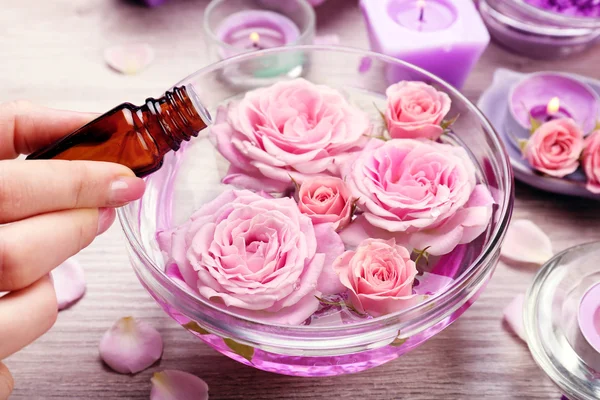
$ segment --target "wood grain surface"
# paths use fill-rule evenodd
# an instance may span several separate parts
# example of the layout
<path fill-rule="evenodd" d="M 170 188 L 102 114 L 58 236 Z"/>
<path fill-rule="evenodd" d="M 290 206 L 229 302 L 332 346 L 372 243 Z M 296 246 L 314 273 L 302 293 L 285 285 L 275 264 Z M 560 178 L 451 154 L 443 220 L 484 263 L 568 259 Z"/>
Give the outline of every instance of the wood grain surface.
<path fill-rule="evenodd" d="M 129 264 L 120 227 L 116 225 L 78 256 L 86 271 L 88 286 L 85 298 L 71 309 L 61 313 L 54 328 L 38 341 L 5 361 L 17 380 L 12 399 L 148 399 L 151 374 L 159 369 L 174 368 L 191 372 L 205 379 L 210 387 L 211 399 L 363 399 L 378 400 L 401 399 L 560 399 L 559 392 L 535 364 L 525 345 L 502 327 L 502 308 L 515 296 L 526 289 L 535 271 L 514 269 L 500 263 L 490 284 L 479 300 L 454 324 L 415 351 L 383 366 L 355 375 L 327 378 L 299 378 L 274 375 L 240 365 L 205 346 L 167 317 L 138 283 Z M 0 101 L 26 99 L 52 107 L 101 112 L 125 100 L 139 103 L 148 96 L 159 94 L 186 75 L 208 63 L 202 30 L 202 17 L 207 1 L 172 0 L 163 7 L 151 10 L 118 0 L 0 0 Z M 552 195 L 517 184 L 514 218 L 531 218 L 549 234 L 557 251 L 573 245 L 600 239 L 600 203 Z M 108 371 L 98 359 L 97 346 L 101 335 L 118 318 L 127 315 L 143 318 L 159 329 L 165 340 L 165 352 L 160 364 L 134 376 L 123 376 Z M 514 55 L 491 44 L 468 80 L 464 92 L 474 102 L 489 83 L 496 68 L 504 67 L 520 71 L 557 70 L 578 73 L 600 78 L 600 47 L 581 55 L 543 63 Z M 328 0 L 318 11 L 318 33 L 338 34 L 343 45 L 368 48 L 364 24 L 355 0 Z M 103 64 L 102 51 L 109 45 L 137 41 L 152 43 L 158 59 L 146 70 L 137 76 L 123 76 L 112 71 Z"/>

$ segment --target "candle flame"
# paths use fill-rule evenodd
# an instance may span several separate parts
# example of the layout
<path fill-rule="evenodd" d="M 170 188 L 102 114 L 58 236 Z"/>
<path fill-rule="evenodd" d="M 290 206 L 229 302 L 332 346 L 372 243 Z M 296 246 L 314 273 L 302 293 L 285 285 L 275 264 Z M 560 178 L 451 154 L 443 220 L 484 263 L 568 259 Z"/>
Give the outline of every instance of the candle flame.
<path fill-rule="evenodd" d="M 548 102 L 547 109 L 547 113 L 550 115 L 552 115 L 558 112 L 560 108 L 560 101 L 558 97 L 554 97 Z"/>
<path fill-rule="evenodd" d="M 425 8 L 426 1 L 424 0 L 417 0 L 417 7 L 422 10 L 423 9 Z"/>
<path fill-rule="evenodd" d="M 260 39 L 260 35 L 256 32 L 252 32 L 249 37 L 253 44 L 257 44 L 258 43 Z"/>

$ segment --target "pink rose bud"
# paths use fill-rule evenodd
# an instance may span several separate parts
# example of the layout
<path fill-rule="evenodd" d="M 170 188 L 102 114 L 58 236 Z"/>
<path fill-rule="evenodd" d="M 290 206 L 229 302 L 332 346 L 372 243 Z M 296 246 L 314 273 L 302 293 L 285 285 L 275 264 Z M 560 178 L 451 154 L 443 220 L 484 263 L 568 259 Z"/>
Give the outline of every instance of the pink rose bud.
<path fill-rule="evenodd" d="M 243 188 L 271 192 L 282 192 L 293 185 L 290 177 L 299 183 L 312 176 L 323 175 L 340 176 L 339 167 L 358 153 L 369 139 L 371 125 L 368 115 L 360 109 L 350 104 L 342 94 L 328 86 L 317 85 L 303 79 L 294 79 L 247 92 L 243 99 L 229 103 L 227 107 L 219 107 L 210 134 L 218 150 L 231 164 L 228 173 L 222 182 Z"/>
<path fill-rule="evenodd" d="M 365 312 L 375 317 L 395 312 L 413 306 L 423 296 L 414 295 L 412 291 L 414 280 L 417 274 L 415 263 L 410 259 L 410 252 L 405 248 L 396 244 L 394 240 L 368 239 L 359 245 L 355 251 L 347 251 L 336 259 L 334 263 L 334 269 L 339 275 L 341 283 L 348 289 L 351 303 L 359 312 Z"/>
<path fill-rule="evenodd" d="M 550 121 L 543 124 L 535 131 L 527 143 L 524 150 L 525 157 L 531 166 L 536 170 L 555 177 L 563 177 L 574 172 L 579 166 L 579 157 L 583 149 L 584 144 L 583 131 L 572 119 L 563 118 Z"/>
<path fill-rule="evenodd" d="M 438 91 L 433 87 L 423 82 L 402 81 L 389 87 L 386 92 L 388 104 L 385 114 L 386 121 L 389 133 L 392 138 L 425 138 L 435 140 L 443 134 L 443 129 L 440 125 L 451 107 L 451 99 L 446 93 Z"/>
<path fill-rule="evenodd" d="M 354 199 L 352 198 L 349 190 L 342 179 L 333 177 L 316 177 L 305 180 L 300 187 L 298 194 L 298 205 L 301 212 L 309 216 L 314 224 L 327 223 L 333 223 L 335 230 L 343 229 L 350 222 Z"/>
<path fill-rule="evenodd" d="M 600 193 L 600 130 L 596 130 L 585 139 L 585 147 L 583 153 L 583 160 L 582 165 L 588 180 L 586 188 L 593 193 Z"/>

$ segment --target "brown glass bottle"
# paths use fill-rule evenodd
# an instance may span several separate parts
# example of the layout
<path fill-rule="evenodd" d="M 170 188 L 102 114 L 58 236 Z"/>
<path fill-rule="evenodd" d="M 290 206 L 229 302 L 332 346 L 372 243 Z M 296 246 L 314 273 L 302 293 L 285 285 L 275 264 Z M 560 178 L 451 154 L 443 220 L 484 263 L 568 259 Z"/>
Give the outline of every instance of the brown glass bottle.
<path fill-rule="evenodd" d="M 164 155 L 171 150 L 178 150 L 183 140 L 188 141 L 207 126 L 208 115 L 200 110 L 202 106 L 196 102 L 197 98 L 191 87 L 175 87 L 159 99 L 148 98 L 143 106 L 138 107 L 128 103 L 123 103 L 55 143 L 29 155 L 26 159 L 51 159 L 104 161 L 122 164 L 130 168 L 139 177 L 152 173 L 161 167 Z"/>

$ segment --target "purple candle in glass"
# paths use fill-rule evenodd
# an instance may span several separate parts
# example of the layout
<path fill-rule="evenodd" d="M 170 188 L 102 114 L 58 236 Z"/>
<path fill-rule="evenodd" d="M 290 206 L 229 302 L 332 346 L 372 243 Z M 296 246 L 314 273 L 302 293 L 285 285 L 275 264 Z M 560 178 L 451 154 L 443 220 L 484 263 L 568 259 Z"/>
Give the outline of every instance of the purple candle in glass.
<path fill-rule="evenodd" d="M 543 72 L 530 75 L 515 85 L 511 90 L 509 96 L 509 129 L 511 134 L 522 138 L 526 136 L 531 127 L 530 119 L 531 117 L 543 123 L 558 118 L 572 118 L 587 132 L 593 131 L 596 123 L 600 101 L 596 92 L 586 84 L 566 74 L 547 72 Z"/>
<path fill-rule="evenodd" d="M 223 55 L 223 58 L 236 54 L 243 50 L 263 49 L 282 46 L 289 44 L 297 40 L 300 35 L 299 29 L 293 21 L 281 14 L 272 11 L 262 10 L 248 10 L 238 12 L 229 16 L 220 24 L 216 34 L 220 41 L 238 50 Z"/>
<path fill-rule="evenodd" d="M 473 3 L 465 0 L 361 0 L 361 9 L 367 25 L 371 49 L 378 52 L 409 62 L 431 72 L 458 88 L 462 87 L 469 73 L 489 42 L 489 35 Z M 388 71 L 390 83 L 407 78 Z"/>
<path fill-rule="evenodd" d="M 549 11 L 569 16 L 586 17 L 600 17 L 600 2 L 596 0 L 523 0 L 527 3 L 538 8 Z"/>

